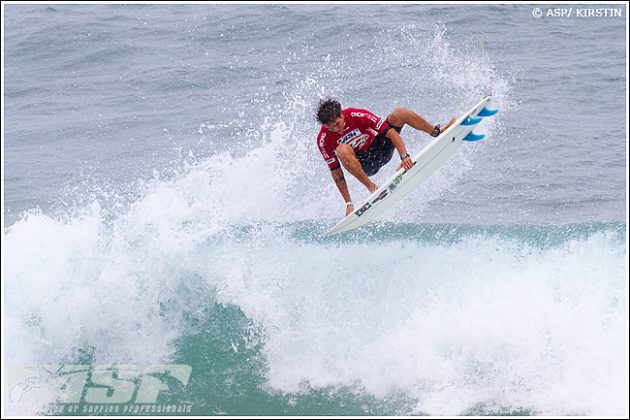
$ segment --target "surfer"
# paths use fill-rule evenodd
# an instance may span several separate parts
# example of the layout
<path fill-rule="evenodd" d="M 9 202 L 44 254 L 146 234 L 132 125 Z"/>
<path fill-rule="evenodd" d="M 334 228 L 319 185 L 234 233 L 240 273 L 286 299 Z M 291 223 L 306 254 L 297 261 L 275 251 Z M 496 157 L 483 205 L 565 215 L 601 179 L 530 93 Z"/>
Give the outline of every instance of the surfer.
<path fill-rule="evenodd" d="M 316 119 L 322 126 L 317 138 L 318 147 L 331 172 L 334 181 L 346 203 L 346 216 L 355 210 L 353 205 L 341 166 L 347 170 L 372 192 L 378 189 L 377 185 L 370 180 L 369 176 L 375 175 L 379 169 L 391 160 L 394 150 L 398 151 L 401 161 L 398 169 L 403 167 L 408 171 L 414 164 L 400 135 L 401 130 L 405 124 L 436 137 L 454 123 L 457 118 L 452 118 L 443 128 L 438 125 L 431 125 L 419 115 L 410 109 L 400 107 L 394 109 L 384 121 L 366 109 L 348 108 L 342 110 L 339 102 L 331 98 L 326 98 L 319 101 L 316 112 Z"/>

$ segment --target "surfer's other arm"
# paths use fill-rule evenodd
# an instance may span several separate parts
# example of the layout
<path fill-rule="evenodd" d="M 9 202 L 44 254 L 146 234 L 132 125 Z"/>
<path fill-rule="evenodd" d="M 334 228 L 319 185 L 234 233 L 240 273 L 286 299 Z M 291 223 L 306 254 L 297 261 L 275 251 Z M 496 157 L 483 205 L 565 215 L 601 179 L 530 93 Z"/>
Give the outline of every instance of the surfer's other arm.
<path fill-rule="evenodd" d="M 344 199 L 346 203 L 346 215 L 350 214 L 354 209 L 351 199 L 350 195 L 341 166 L 337 168 L 332 170 L 331 169 L 331 174 L 336 185 Z"/>
<path fill-rule="evenodd" d="M 404 142 L 399 133 L 395 130 L 389 129 L 386 135 L 390 140 L 398 152 L 401 159 L 401 163 L 398 168 L 399 170 L 402 166 L 407 170 L 411 169 L 415 163 L 413 161 L 407 152 Z"/>

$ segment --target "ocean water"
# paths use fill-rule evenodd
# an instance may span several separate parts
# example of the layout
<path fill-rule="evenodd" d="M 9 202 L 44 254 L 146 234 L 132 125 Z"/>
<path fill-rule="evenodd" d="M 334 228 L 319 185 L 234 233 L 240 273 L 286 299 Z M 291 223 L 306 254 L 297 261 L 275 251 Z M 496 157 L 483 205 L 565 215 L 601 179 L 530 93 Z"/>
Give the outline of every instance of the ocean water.
<path fill-rule="evenodd" d="M 3 228 L 2 253 L 5 414 L 50 413 L 77 404 L 78 410 L 142 407 L 184 406 L 189 415 L 628 415 L 628 333 L 626 5 L 612 5 L 622 17 L 577 17 L 576 5 L 570 18 L 546 16 L 552 5 L 142 5 L 4 4 Z M 467 144 L 409 197 L 373 223 L 331 239 L 322 234 L 343 216 L 344 204 L 315 145 L 314 107 L 321 96 L 336 96 L 344 106 L 364 107 L 384 117 L 396 106 L 410 107 L 435 124 L 463 112 L 489 93 L 501 112 L 475 131 L 488 134 L 483 143 Z M 150 373 L 156 398 L 147 398 L 138 367 L 178 365 L 185 376 Z M 413 154 L 429 143 L 430 137 L 405 126 L 401 135 Z M 76 378 L 87 372 L 72 400 L 67 390 L 42 371 Z M 358 202 L 368 191 L 348 175 L 350 193 Z M 373 178 L 383 181 L 398 165 L 395 159 Z M 10 372 L 38 372 L 30 385 Z M 126 374 L 124 366 L 136 366 L 136 376 Z M 531 13 L 536 6 L 546 14 L 537 19 Z M 105 381 L 98 374 L 114 371 Z"/>

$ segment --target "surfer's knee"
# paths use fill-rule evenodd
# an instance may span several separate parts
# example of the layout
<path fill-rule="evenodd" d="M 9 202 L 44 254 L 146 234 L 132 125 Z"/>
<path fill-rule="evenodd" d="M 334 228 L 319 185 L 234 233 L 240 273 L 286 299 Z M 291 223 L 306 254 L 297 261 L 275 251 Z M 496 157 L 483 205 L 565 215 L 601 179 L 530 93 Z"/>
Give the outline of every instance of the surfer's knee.
<path fill-rule="evenodd" d="M 344 143 L 340 144 L 339 144 L 335 150 L 336 155 L 340 158 L 347 158 L 355 155 L 353 148 L 349 145 Z"/>
<path fill-rule="evenodd" d="M 408 108 L 398 107 L 393 110 L 390 114 L 387 119 L 390 124 L 397 127 L 401 127 L 407 123 L 408 116 L 411 111 Z"/>

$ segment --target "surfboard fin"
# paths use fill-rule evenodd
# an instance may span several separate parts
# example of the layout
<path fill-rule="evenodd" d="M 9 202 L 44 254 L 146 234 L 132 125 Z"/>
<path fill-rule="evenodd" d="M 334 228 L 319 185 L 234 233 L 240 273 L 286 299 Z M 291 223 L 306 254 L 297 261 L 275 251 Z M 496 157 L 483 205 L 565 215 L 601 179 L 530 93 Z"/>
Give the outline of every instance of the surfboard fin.
<path fill-rule="evenodd" d="M 463 140 L 465 141 L 469 141 L 470 142 L 482 140 L 485 136 L 484 134 L 476 134 L 472 132 L 471 132 L 466 135 Z"/>
<path fill-rule="evenodd" d="M 485 107 L 476 115 L 479 117 L 487 117 L 492 116 L 498 113 L 500 111 L 497 109 L 491 110 Z"/>
<path fill-rule="evenodd" d="M 469 126 L 477 124 L 482 121 L 482 118 L 475 118 L 468 116 L 467 116 L 465 120 L 460 124 L 463 126 Z"/>

